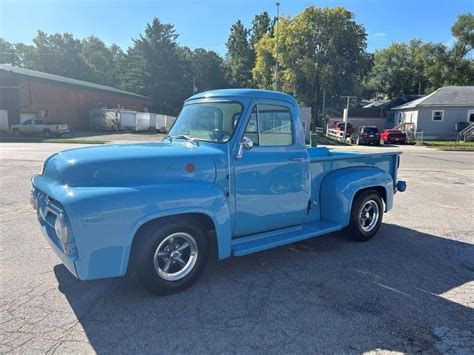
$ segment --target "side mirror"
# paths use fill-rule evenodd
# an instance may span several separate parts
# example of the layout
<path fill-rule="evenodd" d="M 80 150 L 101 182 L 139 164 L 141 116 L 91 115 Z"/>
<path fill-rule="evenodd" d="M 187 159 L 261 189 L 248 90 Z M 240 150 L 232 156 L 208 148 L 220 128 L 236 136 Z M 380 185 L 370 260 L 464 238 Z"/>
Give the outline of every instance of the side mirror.
<path fill-rule="evenodd" d="M 237 155 L 235 157 L 236 160 L 238 160 L 242 158 L 244 150 L 249 150 L 253 148 L 253 141 L 249 138 L 244 136 L 239 144 L 239 147 Z"/>

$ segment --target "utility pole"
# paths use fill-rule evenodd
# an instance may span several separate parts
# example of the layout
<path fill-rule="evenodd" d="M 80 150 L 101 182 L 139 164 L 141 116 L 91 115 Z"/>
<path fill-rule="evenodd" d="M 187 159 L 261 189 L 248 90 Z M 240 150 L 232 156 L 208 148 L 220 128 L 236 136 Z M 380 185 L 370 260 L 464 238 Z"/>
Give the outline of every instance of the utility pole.
<path fill-rule="evenodd" d="M 274 90 L 278 92 L 278 84 L 279 58 L 279 9 L 280 3 L 278 0 L 276 3 L 277 10 L 276 29 L 276 56 L 275 75 Z"/>
<path fill-rule="evenodd" d="M 193 95 L 197 93 L 197 89 L 196 84 L 195 77 L 193 77 Z"/>
<path fill-rule="evenodd" d="M 347 98 L 347 102 L 346 109 L 344 109 L 343 119 L 344 125 L 343 142 L 347 141 L 346 140 L 347 130 L 347 122 L 348 118 L 349 108 L 350 99 L 352 98 L 356 98 L 358 96 L 341 96 L 341 98 Z"/>
<path fill-rule="evenodd" d="M 326 108 L 326 89 L 323 89 L 323 102 L 322 113 L 324 119 Z"/>

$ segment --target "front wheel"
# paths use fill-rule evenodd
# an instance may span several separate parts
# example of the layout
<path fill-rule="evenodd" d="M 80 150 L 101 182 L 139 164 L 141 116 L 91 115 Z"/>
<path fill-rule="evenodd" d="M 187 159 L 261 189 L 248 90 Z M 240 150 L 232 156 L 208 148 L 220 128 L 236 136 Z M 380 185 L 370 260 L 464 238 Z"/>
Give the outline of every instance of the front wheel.
<path fill-rule="evenodd" d="M 130 260 L 129 269 L 131 276 L 138 284 L 151 293 L 159 295 L 168 295 L 182 291 L 192 286 L 196 281 L 205 266 L 208 256 L 208 244 L 205 234 L 189 220 L 177 221 L 165 221 L 159 222 L 146 227 L 136 236 Z"/>
<path fill-rule="evenodd" d="M 347 231 L 352 239 L 358 241 L 368 241 L 374 237 L 381 225 L 383 216 L 383 201 L 379 194 L 375 190 L 370 190 L 363 193 L 356 198 L 352 206 L 350 222 Z"/>
<path fill-rule="evenodd" d="M 45 129 L 43 132 L 43 136 L 46 138 L 51 138 L 52 134 L 50 130 L 49 129 Z"/>

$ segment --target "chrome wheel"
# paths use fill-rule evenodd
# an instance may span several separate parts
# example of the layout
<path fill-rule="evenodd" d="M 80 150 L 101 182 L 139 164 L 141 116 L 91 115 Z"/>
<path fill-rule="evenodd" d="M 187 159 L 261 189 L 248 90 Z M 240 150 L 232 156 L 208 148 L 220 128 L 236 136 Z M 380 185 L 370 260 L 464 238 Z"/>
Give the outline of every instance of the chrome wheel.
<path fill-rule="evenodd" d="M 376 201 L 370 200 L 365 203 L 361 209 L 359 216 L 359 223 L 360 227 L 364 232 L 368 232 L 372 231 L 377 224 L 379 217 L 380 212 L 379 210 L 379 206 Z"/>
<path fill-rule="evenodd" d="M 168 281 L 176 281 L 181 279 L 188 275 L 192 270 L 196 263 L 198 255 L 198 246 L 196 241 L 190 234 L 183 232 L 177 232 L 166 237 L 159 245 L 154 254 L 154 268 L 160 277 Z"/>

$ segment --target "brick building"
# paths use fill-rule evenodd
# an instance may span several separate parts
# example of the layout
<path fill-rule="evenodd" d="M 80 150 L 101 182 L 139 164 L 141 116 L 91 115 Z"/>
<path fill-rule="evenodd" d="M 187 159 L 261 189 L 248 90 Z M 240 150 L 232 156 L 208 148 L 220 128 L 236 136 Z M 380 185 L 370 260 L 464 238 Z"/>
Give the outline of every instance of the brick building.
<path fill-rule="evenodd" d="M 6 65 L 0 63 L 0 110 L 7 111 L 9 127 L 33 115 L 42 119 L 46 122 L 64 122 L 74 129 L 88 129 L 89 110 L 93 108 L 122 108 L 140 111 L 147 111 L 151 105 L 151 99 L 146 97 L 107 86 L 92 83 L 37 71 Z"/>

